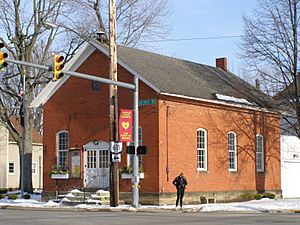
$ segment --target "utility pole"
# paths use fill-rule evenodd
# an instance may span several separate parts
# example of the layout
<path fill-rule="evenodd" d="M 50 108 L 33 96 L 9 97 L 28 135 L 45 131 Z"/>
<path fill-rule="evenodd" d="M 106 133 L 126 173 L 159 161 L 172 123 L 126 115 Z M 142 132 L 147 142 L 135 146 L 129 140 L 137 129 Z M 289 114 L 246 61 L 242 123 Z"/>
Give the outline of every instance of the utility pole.
<path fill-rule="evenodd" d="M 109 41 L 110 53 L 110 70 L 109 75 L 110 80 L 117 81 L 117 57 L 116 34 L 116 19 L 115 0 L 110 0 L 109 9 L 109 29 L 110 37 Z M 109 92 L 110 117 L 110 138 L 112 142 L 118 141 L 118 123 L 117 125 L 118 117 L 118 105 L 117 86 L 113 85 L 110 85 Z M 113 162 L 112 157 L 112 153 L 110 159 L 110 205 L 114 207 L 119 206 L 119 181 L 118 166 L 118 162 Z"/>

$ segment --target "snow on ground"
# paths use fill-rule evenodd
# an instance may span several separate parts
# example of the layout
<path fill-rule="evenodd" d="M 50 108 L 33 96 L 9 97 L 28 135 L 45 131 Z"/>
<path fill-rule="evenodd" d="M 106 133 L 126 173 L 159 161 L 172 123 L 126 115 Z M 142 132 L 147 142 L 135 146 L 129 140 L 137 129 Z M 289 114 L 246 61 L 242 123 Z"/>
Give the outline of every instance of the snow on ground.
<path fill-rule="evenodd" d="M 184 210 L 191 212 L 226 212 L 224 211 L 236 212 L 240 211 L 245 212 L 269 212 L 297 210 L 300 210 L 300 199 L 281 199 L 277 200 L 269 199 L 264 198 L 266 199 L 247 201 L 248 202 L 225 203 L 200 204 L 198 205 L 184 205 Z M 3 206 L 19 207 L 36 208 L 69 208 L 92 209 L 107 209 L 112 207 L 105 205 L 92 205 L 82 204 L 75 206 L 64 206 L 58 203 L 52 201 L 44 202 L 39 201 L 41 195 L 32 195 L 31 194 L 32 198 L 27 200 L 23 199 L 11 200 L 6 197 L 0 200 L 0 209 L 2 205 Z M 141 205 L 139 209 L 153 209 L 157 210 L 162 209 L 174 209 L 174 205 L 155 206 L 151 205 Z M 133 210 L 137 210 L 129 205 L 121 205 L 116 208 L 125 209 L 135 211 Z"/>

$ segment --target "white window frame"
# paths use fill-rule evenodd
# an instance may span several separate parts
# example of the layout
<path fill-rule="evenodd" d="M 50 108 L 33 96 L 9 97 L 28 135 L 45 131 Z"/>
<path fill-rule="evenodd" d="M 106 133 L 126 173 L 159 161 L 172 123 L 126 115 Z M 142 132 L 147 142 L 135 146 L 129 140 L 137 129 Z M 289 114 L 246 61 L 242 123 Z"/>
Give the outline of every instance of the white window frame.
<path fill-rule="evenodd" d="M 58 132 L 57 133 L 57 138 L 56 136 L 57 140 L 57 165 L 59 165 L 66 169 L 67 167 L 68 169 L 68 156 L 69 140 L 69 132 L 66 130 L 62 130 Z M 66 148 L 64 149 L 60 149 L 60 134 L 63 134 L 61 133 L 66 133 L 67 135 Z M 60 160 L 60 152 L 66 152 L 66 156 L 65 157 L 66 159 L 64 163 L 62 163 L 61 164 L 62 160 Z"/>
<path fill-rule="evenodd" d="M 36 162 L 32 162 L 32 173 L 33 175 L 37 175 L 37 163 Z M 34 165 L 35 165 L 35 166 L 34 167 Z"/>
<path fill-rule="evenodd" d="M 228 170 L 231 172 L 236 172 L 237 170 L 237 136 L 235 132 L 231 131 L 229 131 L 227 136 L 228 138 Z M 233 142 L 235 143 L 231 144 L 230 141 L 231 135 L 233 135 Z M 231 159 L 233 159 L 233 168 L 231 168 L 232 162 L 231 164 Z M 233 155 L 233 157 L 230 156 Z"/>
<path fill-rule="evenodd" d="M 199 128 L 198 130 L 197 128 L 197 171 L 207 171 L 207 130 L 203 128 Z M 200 146 L 199 133 L 201 133 L 203 132 L 204 137 L 203 144 L 204 144 L 203 147 Z M 201 156 L 203 157 L 203 160 L 200 160 Z M 201 151 L 203 151 L 203 154 L 200 154 Z M 203 167 L 200 167 L 201 164 L 203 164 Z"/>
<path fill-rule="evenodd" d="M 9 161 L 8 166 L 8 174 L 11 175 L 15 175 L 15 162 L 13 161 Z M 13 172 L 10 172 L 10 166 L 11 162 L 13 166 Z"/>
<path fill-rule="evenodd" d="M 259 134 L 257 134 L 256 137 L 256 168 L 257 172 L 264 172 L 264 143 L 264 139 L 263 135 Z M 259 140 L 261 140 L 261 143 L 259 143 Z"/>

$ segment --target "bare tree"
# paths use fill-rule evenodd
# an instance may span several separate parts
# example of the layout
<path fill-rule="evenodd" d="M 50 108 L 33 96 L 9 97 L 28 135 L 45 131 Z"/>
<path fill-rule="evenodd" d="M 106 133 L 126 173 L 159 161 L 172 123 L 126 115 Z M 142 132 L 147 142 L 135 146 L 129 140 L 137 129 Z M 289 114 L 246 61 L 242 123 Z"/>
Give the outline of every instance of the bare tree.
<path fill-rule="evenodd" d="M 143 41 L 150 40 L 154 38 L 163 38 L 166 36 L 167 32 L 165 19 L 168 14 L 169 4 L 169 0 L 117 0 L 116 10 L 117 28 L 117 41 L 119 45 L 134 47 L 141 43 Z M 76 9 L 76 16 L 69 17 L 69 22 L 68 26 L 74 30 L 75 30 L 83 35 L 93 35 L 95 32 L 100 31 L 107 32 L 109 30 L 108 25 L 108 0 L 70 0 L 70 6 Z M 82 18 L 86 18 L 83 21 Z"/>
<path fill-rule="evenodd" d="M 299 34 L 299 18 L 298 14 L 299 8 L 299 0 L 258 0 L 257 8 L 254 12 L 254 18 L 244 17 L 245 29 L 245 34 L 241 46 L 243 52 L 242 56 L 246 59 L 250 66 L 256 70 L 258 76 L 269 94 L 276 95 L 277 99 L 281 99 L 287 104 L 289 113 L 285 116 L 285 120 L 288 125 L 288 130 L 300 137 L 300 97 L 298 73 L 299 55 L 299 43 L 298 38 Z"/>
<path fill-rule="evenodd" d="M 9 57 L 17 60 L 42 64 L 47 64 L 50 54 L 50 48 L 54 39 L 57 35 L 57 31 L 46 31 L 43 27 L 42 22 L 47 19 L 57 20 L 59 15 L 63 12 L 63 1 L 34 0 L 28 5 L 28 1 L 14 0 L 2 0 L 0 3 L 1 12 L 0 10 L 1 36 L 0 40 L 5 46 L 5 50 L 9 53 Z M 33 118 L 33 112 L 30 105 L 36 91 L 49 81 L 50 74 L 45 72 L 28 67 L 17 65 L 9 65 L 6 70 L 1 72 L 1 98 L 0 105 L 1 119 L 5 124 L 13 137 L 19 145 L 20 153 L 22 149 L 21 141 L 22 137 L 20 132 L 15 128 L 11 122 L 11 115 L 17 115 L 19 110 L 16 108 L 18 95 L 21 89 L 25 89 L 26 91 L 24 96 L 23 107 L 25 111 L 24 120 L 24 125 L 25 129 L 24 136 L 24 178 L 24 191 L 28 192 L 32 192 L 32 174 L 31 170 L 32 160 L 32 142 Z M 23 78 L 25 78 L 25 88 L 23 85 Z"/>
<path fill-rule="evenodd" d="M 5 49 L 9 54 L 9 57 L 17 60 L 41 64 L 52 64 L 52 55 L 54 52 L 65 53 L 66 62 L 72 57 L 83 42 L 83 39 L 91 38 L 95 32 L 100 30 L 107 31 L 106 21 L 107 5 L 99 0 L 34 0 L 30 1 L 26 0 L 0 0 L 0 42 L 4 43 Z M 53 77 L 51 73 L 24 66 L 11 64 L 4 70 L 0 71 L 0 89 L 1 93 L 0 98 L 0 117 L 19 146 L 20 155 L 22 151 L 22 135 L 14 126 L 11 121 L 13 115 L 18 116 L 20 105 L 18 101 L 18 94 L 23 88 L 23 78 L 25 78 L 25 91 L 23 106 L 25 110 L 24 125 L 25 129 L 24 144 L 24 191 L 28 192 L 32 192 L 32 175 L 31 171 L 32 159 L 32 130 L 36 127 L 40 126 L 40 120 L 41 112 L 32 110 L 30 106 L 33 99 Z M 168 0 L 120 0 L 117 7 L 118 17 L 118 21 L 120 29 L 119 36 L 119 43 L 129 46 L 134 46 L 141 41 L 151 37 L 152 34 L 162 35 L 164 32 L 162 20 L 167 12 L 167 6 Z M 69 29 L 61 29 L 59 28 L 48 30 L 44 27 L 45 22 L 51 22 Z"/>

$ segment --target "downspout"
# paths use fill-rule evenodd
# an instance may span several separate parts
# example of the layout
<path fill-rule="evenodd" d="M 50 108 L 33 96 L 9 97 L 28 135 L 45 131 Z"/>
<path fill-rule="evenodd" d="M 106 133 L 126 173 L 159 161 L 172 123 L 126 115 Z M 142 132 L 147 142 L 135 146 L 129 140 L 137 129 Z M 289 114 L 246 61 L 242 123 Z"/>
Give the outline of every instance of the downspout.
<path fill-rule="evenodd" d="M 169 138 L 168 134 L 169 128 L 169 106 L 166 106 L 166 151 L 167 163 L 166 167 L 167 179 L 167 183 L 169 180 L 169 174 L 170 170 L 169 165 Z"/>

